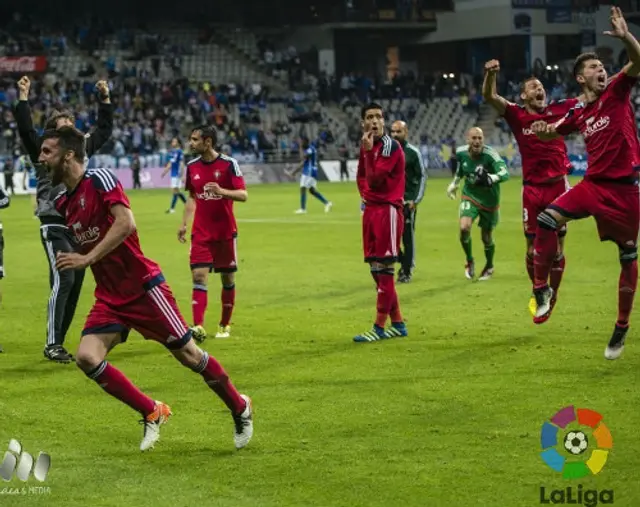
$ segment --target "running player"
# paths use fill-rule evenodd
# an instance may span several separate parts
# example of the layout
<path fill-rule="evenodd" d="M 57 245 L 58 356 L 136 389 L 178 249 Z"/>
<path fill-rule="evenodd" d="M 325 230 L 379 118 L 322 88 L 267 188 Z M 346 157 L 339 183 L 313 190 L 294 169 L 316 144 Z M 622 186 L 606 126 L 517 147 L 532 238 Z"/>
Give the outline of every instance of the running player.
<path fill-rule="evenodd" d="M 484 144 L 484 133 L 479 127 L 472 127 L 467 134 L 468 145 L 457 148 L 456 157 L 458 162 L 456 175 L 446 191 L 450 199 L 454 199 L 461 179 L 465 179 L 460 206 L 460 241 L 466 256 L 465 275 L 469 280 L 475 279 L 475 266 L 472 250 L 471 230 L 474 220 L 479 217 L 479 225 L 481 229 L 481 236 L 485 251 L 486 263 L 478 280 L 482 281 L 490 279 L 494 273 L 494 263 L 495 245 L 493 237 L 493 232 L 499 221 L 500 193 L 500 183 L 508 180 L 509 176 L 505 163 L 496 150 Z"/>
<path fill-rule="evenodd" d="M 325 212 L 329 212 L 333 204 L 325 198 L 317 189 L 318 163 L 318 156 L 316 147 L 306 138 L 302 138 L 303 161 L 291 172 L 288 172 L 289 176 L 295 176 L 298 172 L 302 171 L 300 182 L 300 208 L 295 213 L 304 215 L 307 211 L 306 207 L 307 199 L 307 190 L 316 198 L 325 205 Z"/>
<path fill-rule="evenodd" d="M 231 411 L 235 426 L 234 441 L 237 449 L 247 445 L 253 434 L 252 409 L 249 397 L 239 394 L 220 363 L 203 351 L 191 340 L 192 334 L 178 309 L 172 293 L 158 265 L 143 255 L 129 201 L 120 183 L 110 171 L 103 169 L 84 170 L 85 144 L 84 135 L 72 127 L 63 127 L 57 130 L 48 130 L 43 137 L 39 162 L 47 165 L 51 173 L 53 185 L 64 184 L 67 190 L 56 197 L 56 206 L 72 232 L 78 245 L 78 253 L 60 252 L 56 261 L 58 270 L 91 268 L 96 282 L 95 303 L 87 318 L 76 357 L 77 365 L 106 392 L 143 415 L 144 431 L 140 449 L 144 451 L 153 447 L 160 437 L 160 428 L 172 414 L 169 406 L 144 394 L 123 373 L 107 362 L 106 357 L 113 348 L 127 339 L 130 329 L 135 329 L 145 338 L 160 342 L 184 365 L 200 375 Z"/>
<path fill-rule="evenodd" d="M 182 184 L 182 177 L 184 165 L 183 158 L 183 151 L 180 142 L 178 138 L 172 138 L 171 145 L 170 159 L 165 168 L 162 174 L 163 179 L 169 171 L 170 172 L 172 193 L 172 198 L 170 207 L 165 213 L 174 213 L 177 200 L 179 199 L 186 205 L 186 196 L 181 192 Z"/>

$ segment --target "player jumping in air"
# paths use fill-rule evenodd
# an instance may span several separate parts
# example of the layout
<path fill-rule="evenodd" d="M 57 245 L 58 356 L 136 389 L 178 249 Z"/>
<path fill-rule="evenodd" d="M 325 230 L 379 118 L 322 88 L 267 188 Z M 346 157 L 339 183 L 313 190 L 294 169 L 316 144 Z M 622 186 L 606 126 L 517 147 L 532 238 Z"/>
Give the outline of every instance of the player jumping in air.
<path fill-rule="evenodd" d="M 480 275 L 479 280 L 487 280 L 491 278 L 494 272 L 494 264 L 495 244 L 493 238 L 493 232 L 499 221 L 500 191 L 500 184 L 508 179 L 509 175 L 505 163 L 496 150 L 484 144 L 484 133 L 479 127 L 472 127 L 467 134 L 467 145 L 456 150 L 457 166 L 456 175 L 446 191 L 449 198 L 454 199 L 461 179 L 465 178 L 459 211 L 460 221 L 460 241 L 466 257 L 465 276 L 472 281 L 475 276 L 475 266 L 472 250 L 471 229 L 475 220 L 479 217 L 479 225 L 481 229 L 481 236 L 485 251 L 486 263 Z"/>
<path fill-rule="evenodd" d="M 289 177 L 295 176 L 298 172 L 302 171 L 300 182 L 300 208 L 294 213 L 301 214 L 306 213 L 307 189 L 316 198 L 325 205 L 325 212 L 329 212 L 333 204 L 325 198 L 317 189 L 318 161 L 318 156 L 316 147 L 310 143 L 308 139 L 302 138 L 302 146 L 303 158 L 301 162 L 292 172 L 288 172 Z"/>
<path fill-rule="evenodd" d="M 640 163 L 640 146 L 634 114 L 630 101 L 630 95 L 640 73 L 640 44 L 630 32 L 619 8 L 611 7 L 611 30 L 604 33 L 623 41 L 630 61 L 618 75 L 607 81 L 607 73 L 596 53 L 584 53 L 577 57 L 574 67 L 574 74 L 586 99 L 571 109 L 563 119 L 553 124 L 542 121 L 534 123 L 531 128 L 541 139 L 554 139 L 579 130 L 584 139 L 589 161 L 587 172 L 583 180 L 558 198 L 538 216 L 538 225 L 534 246 L 535 271 L 534 290 L 537 306 L 533 322 L 542 324 L 551 316 L 554 292 L 547 282 L 553 261 L 558 230 L 570 220 L 594 216 L 601 241 L 610 240 L 617 243 L 621 268 L 618 297 L 618 315 L 612 336 L 605 350 L 606 359 L 616 359 L 622 354 L 638 279 L 637 246 L 640 218 L 640 198 L 638 186 L 638 167 Z"/>
<path fill-rule="evenodd" d="M 239 394 L 221 365 L 195 344 L 159 266 L 142 253 L 134 219 L 128 199 L 120 183 L 110 171 L 103 169 L 84 170 L 84 135 L 71 126 L 55 130 L 48 130 L 43 137 L 39 162 L 46 164 L 51 172 L 53 185 L 64 183 L 67 190 L 56 198 L 56 205 L 78 243 L 78 253 L 59 252 L 56 263 L 59 270 L 91 268 L 96 282 L 95 303 L 87 318 L 76 357 L 77 365 L 105 391 L 143 415 L 144 433 L 140 446 L 141 451 L 151 448 L 159 438 L 161 425 L 167 422 L 172 410 L 167 404 L 152 399 L 142 392 L 121 372 L 105 360 L 110 350 L 127 339 L 130 329 L 135 329 L 146 339 L 152 339 L 162 344 L 185 366 L 202 376 L 209 387 L 218 395 L 231 411 L 235 426 L 234 442 L 237 449 L 247 445 L 253 432 L 251 400 L 245 395 Z"/>
<path fill-rule="evenodd" d="M 221 299 L 221 316 L 216 338 L 228 338 L 231 332 L 230 323 L 235 302 L 235 273 L 238 269 L 237 260 L 237 227 L 233 211 L 233 201 L 245 202 L 248 196 L 242 174 L 236 160 L 216 151 L 217 133 L 213 127 L 204 125 L 196 128 L 192 131 L 189 143 L 191 152 L 199 156 L 187 164 L 185 188 L 189 193 L 181 227 L 178 232 L 178 241 L 185 242 L 189 222 L 193 219 L 191 239 L 190 260 L 193 284 L 192 302 L 194 338 L 200 342 L 206 338 L 207 334 L 203 326 L 208 299 L 207 286 L 208 275 L 212 270 L 221 275 L 222 288 Z"/>
<path fill-rule="evenodd" d="M 180 142 L 177 138 L 173 138 L 171 142 L 171 148 L 170 159 L 165 168 L 162 174 L 162 178 L 170 171 L 172 194 L 171 206 L 166 213 L 174 213 L 177 200 L 179 199 L 184 203 L 186 203 L 186 196 L 181 192 L 182 182 L 182 173 L 184 165 L 183 160 L 183 153 Z"/>
<path fill-rule="evenodd" d="M 377 287 L 377 316 L 372 329 L 353 338 L 355 342 L 371 342 L 390 338 L 407 336 L 408 332 L 401 313 L 394 278 L 394 263 L 398 261 L 404 222 L 403 213 L 405 186 L 405 157 L 401 145 L 384 132 L 384 115 L 381 105 L 374 103 L 362 107 L 361 118 L 363 133 L 358 164 L 357 183 L 362 200 L 365 205 L 362 221 L 364 259 L 370 266 L 370 270 Z M 391 326 L 385 330 L 386 322 L 390 318 Z"/>
<path fill-rule="evenodd" d="M 559 138 L 551 142 L 546 143 L 538 138 L 531 129 L 532 123 L 543 119 L 550 122 L 558 121 L 573 107 L 578 103 L 580 99 L 568 99 L 547 103 L 545 90 L 541 82 L 535 77 L 525 78 L 520 87 L 521 106 L 514 104 L 497 94 L 496 87 L 497 74 L 500 69 L 498 60 L 490 60 L 485 65 L 485 74 L 483 86 L 483 97 L 505 119 L 517 141 L 522 160 L 523 183 L 522 202 L 523 222 L 527 248 L 526 257 L 526 269 L 532 283 L 534 282 L 534 268 L 533 243 L 537 226 L 537 216 L 555 199 L 564 193 L 569 187 L 567 177 L 571 165 L 568 158 L 566 146 L 563 139 Z M 559 230 L 559 240 L 548 282 L 554 291 L 553 305 L 566 267 L 563 247 L 566 230 L 566 225 Z M 530 312 L 535 313 L 535 298 L 531 297 Z"/>

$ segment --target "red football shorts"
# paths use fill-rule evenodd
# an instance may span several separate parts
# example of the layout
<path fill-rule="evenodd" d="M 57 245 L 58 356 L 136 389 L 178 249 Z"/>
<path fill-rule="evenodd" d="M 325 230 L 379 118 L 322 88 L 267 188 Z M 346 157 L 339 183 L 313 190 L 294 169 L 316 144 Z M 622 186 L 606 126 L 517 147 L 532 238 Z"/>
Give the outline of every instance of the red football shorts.
<path fill-rule="evenodd" d="M 523 185 L 522 192 L 523 223 L 525 236 L 529 238 L 535 237 L 537 225 L 537 216 L 543 211 L 555 200 L 562 195 L 570 188 L 567 180 L 564 178 L 550 185 L 539 185 L 539 186 L 527 184 Z M 560 235 L 566 234 L 566 225 L 559 230 Z"/>
<path fill-rule="evenodd" d="M 368 263 L 373 262 L 392 263 L 398 260 L 401 239 L 403 233 L 404 221 L 402 209 L 399 209 L 389 204 L 381 205 L 366 204 L 364 211 L 362 222 L 364 260 Z"/>
<path fill-rule="evenodd" d="M 229 273 L 237 271 L 237 238 L 236 237 L 226 240 L 205 242 L 192 239 L 190 250 L 190 263 L 191 269 L 202 267 L 206 267 L 217 273 Z"/>
<path fill-rule="evenodd" d="M 145 295 L 125 305 L 115 307 L 101 300 L 96 300 L 87 318 L 82 335 L 111 333 L 120 332 L 122 336 L 122 342 L 126 340 L 131 329 L 138 331 L 144 338 L 154 340 L 164 345 L 169 349 L 181 349 L 191 338 L 191 332 L 184 320 L 178 308 L 172 292 L 166 283 L 162 282 L 149 290 Z"/>
<path fill-rule="evenodd" d="M 576 219 L 592 216 L 595 218 L 600 239 L 604 241 L 610 240 L 621 246 L 635 247 L 637 243 L 640 220 L 640 195 L 638 183 L 603 182 L 585 179 L 554 201 L 549 207 L 557 211 L 564 216 Z"/>

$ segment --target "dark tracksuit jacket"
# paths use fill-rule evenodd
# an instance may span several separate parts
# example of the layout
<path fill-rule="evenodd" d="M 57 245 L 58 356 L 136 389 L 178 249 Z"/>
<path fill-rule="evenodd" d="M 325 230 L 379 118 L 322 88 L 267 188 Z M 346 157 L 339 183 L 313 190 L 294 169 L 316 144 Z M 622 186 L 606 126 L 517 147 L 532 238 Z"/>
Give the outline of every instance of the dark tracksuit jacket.
<path fill-rule="evenodd" d="M 405 141 L 401 144 L 405 154 L 405 189 L 404 202 L 405 200 L 404 212 L 405 222 L 403 236 L 403 245 L 400 260 L 402 272 L 409 276 L 415 266 L 415 237 L 416 207 L 412 211 L 407 203 L 412 200 L 417 206 L 423 199 L 426 186 L 427 174 L 421 153 L 419 148 Z"/>
<path fill-rule="evenodd" d="M 51 294 L 49 298 L 47 318 L 47 346 L 62 345 L 69 327 L 72 321 L 80 294 L 84 277 L 84 270 L 59 272 L 55 265 L 57 253 L 74 251 L 74 240 L 66 226 L 64 218 L 55 209 L 54 198 L 66 190 L 63 184 L 53 187 L 46 167 L 38 163 L 40 148 L 42 140 L 33 127 L 30 108 L 27 101 L 19 101 L 15 108 L 14 114 L 22 142 L 35 168 L 37 181 L 36 193 L 37 205 L 36 214 L 41 223 L 40 228 L 41 239 L 49 265 Z M 103 146 L 111 135 L 113 128 L 113 105 L 100 103 L 95 131 L 85 135 L 85 147 L 87 160 Z"/>

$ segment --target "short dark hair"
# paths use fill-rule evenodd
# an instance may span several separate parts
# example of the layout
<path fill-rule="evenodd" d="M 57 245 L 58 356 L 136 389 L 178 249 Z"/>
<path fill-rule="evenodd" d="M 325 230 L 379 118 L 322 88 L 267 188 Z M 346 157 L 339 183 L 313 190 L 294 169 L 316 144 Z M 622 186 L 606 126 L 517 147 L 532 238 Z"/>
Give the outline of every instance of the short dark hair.
<path fill-rule="evenodd" d="M 73 123 L 75 123 L 75 118 L 73 114 L 70 110 L 54 110 L 51 114 L 47 120 L 45 124 L 45 129 L 55 129 L 57 125 L 58 120 L 62 118 L 68 119 Z"/>
<path fill-rule="evenodd" d="M 361 112 L 361 119 L 364 120 L 366 115 L 366 112 L 370 110 L 374 110 L 375 109 L 383 111 L 382 107 L 379 103 L 375 102 L 371 102 L 362 107 Z"/>
<path fill-rule="evenodd" d="M 537 77 L 532 75 L 523 80 L 520 86 L 520 93 L 522 93 L 525 91 L 527 83 L 532 81 L 534 80 L 538 80 L 538 78 Z"/>
<path fill-rule="evenodd" d="M 217 133 L 214 127 L 210 125 L 205 124 L 203 125 L 197 126 L 192 129 L 192 133 L 200 130 L 201 135 L 204 140 L 208 138 L 211 139 L 212 147 L 215 147 L 217 144 Z"/>
<path fill-rule="evenodd" d="M 574 77 L 576 77 L 583 72 L 584 64 L 589 60 L 599 60 L 598 54 L 594 52 L 586 52 L 581 54 L 575 59 L 573 67 L 573 73 Z"/>
<path fill-rule="evenodd" d="M 44 132 L 42 139 L 42 141 L 49 139 L 57 139 L 60 147 L 64 151 L 73 151 L 75 159 L 80 162 L 83 162 L 85 158 L 85 138 L 84 134 L 74 127 L 65 126 L 58 129 L 49 129 Z"/>

